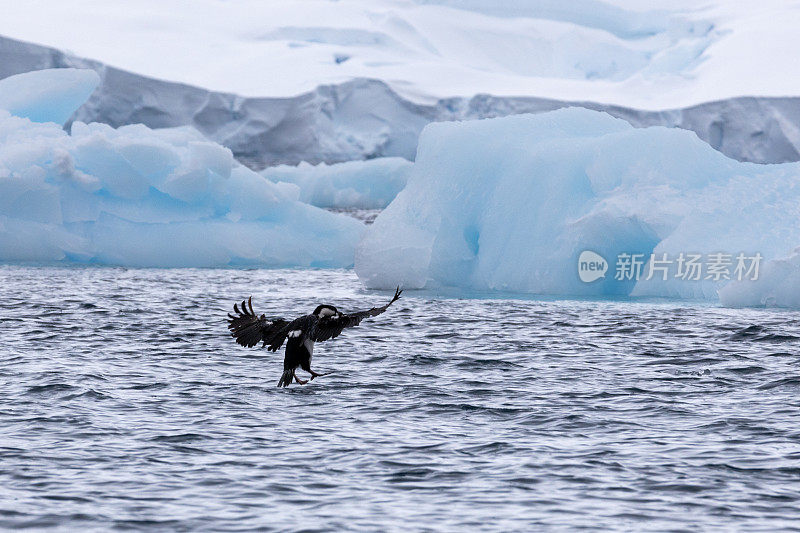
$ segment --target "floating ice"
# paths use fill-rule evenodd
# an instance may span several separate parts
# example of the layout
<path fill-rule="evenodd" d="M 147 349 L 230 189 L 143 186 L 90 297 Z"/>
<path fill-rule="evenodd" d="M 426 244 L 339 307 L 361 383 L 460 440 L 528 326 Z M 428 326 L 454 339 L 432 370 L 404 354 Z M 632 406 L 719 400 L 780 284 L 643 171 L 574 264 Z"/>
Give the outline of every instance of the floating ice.
<path fill-rule="evenodd" d="M 53 122 L 63 125 L 69 118 L 89 97 L 101 81 L 96 71 L 85 69 L 47 69 L 13 76 L 0 80 L 0 109 L 5 109 L 15 116 L 27 118 L 36 122 Z"/>
<path fill-rule="evenodd" d="M 272 183 L 239 164 L 228 149 L 207 141 L 191 128 L 152 130 L 139 124 L 115 129 L 103 124 L 75 122 L 69 135 L 56 123 L 38 123 L 0 111 L 0 261 L 50 262 L 63 261 L 157 267 L 238 265 L 347 267 L 352 264 L 353 252 L 364 226 L 352 219 L 299 202 L 296 186 Z M 56 118 L 55 108 L 67 112 L 66 102 L 77 103 L 66 91 L 44 87 L 28 102 L 18 97 L 18 109 L 29 110 L 32 116 Z M 43 83 L 58 79 L 39 72 L 18 76 L 12 87 L 28 87 L 34 81 Z M 58 106 L 39 112 L 38 99 L 42 94 L 63 95 Z"/>
<path fill-rule="evenodd" d="M 379 209 L 386 207 L 406 185 L 413 163 L 398 157 L 389 157 L 369 160 L 348 162 L 330 165 L 322 164 L 314 166 L 307 163 L 302 163 L 296 167 L 284 165 L 266 168 L 261 174 L 275 183 L 283 182 L 296 184 L 300 190 L 300 200 L 318 207 L 336 208 Z"/>
<path fill-rule="evenodd" d="M 731 307 L 789 307 L 796 308 L 800 307 L 800 248 L 788 257 L 776 259 L 767 263 L 763 267 L 758 279 L 754 281 L 734 281 L 728 284 L 719 291 L 720 300 L 723 305 Z"/>
<path fill-rule="evenodd" d="M 787 256 L 800 242 L 800 168 L 799 164 L 761 165 L 731 161 L 687 131 L 657 127 L 637 129 L 606 114 L 575 108 L 548 113 L 469 122 L 432 124 L 423 131 L 415 165 L 407 186 L 377 219 L 356 250 L 355 272 L 368 287 L 390 288 L 398 284 L 411 288 L 453 286 L 471 290 L 494 290 L 556 295 L 598 296 L 605 295 L 717 299 L 717 291 L 731 281 L 706 277 L 706 270 L 697 281 L 678 276 L 678 255 L 699 252 L 707 270 L 712 254 L 730 255 L 729 277 L 733 277 L 738 253 L 751 257 L 762 254 L 764 272 L 770 273 L 770 261 Z M 579 256 L 588 250 L 606 259 L 608 271 L 601 277 L 579 276 Z M 639 278 L 625 276 L 619 260 L 625 253 L 640 257 Z M 648 281 L 651 253 L 672 262 L 665 282 L 659 269 Z M 742 289 L 729 288 L 723 301 L 731 304 Z M 777 299 L 781 305 L 800 305 L 800 298 Z M 757 292 L 750 280 L 738 284 Z M 759 297 L 750 297 L 745 305 L 759 304 Z M 775 286 L 764 282 L 765 291 Z"/>

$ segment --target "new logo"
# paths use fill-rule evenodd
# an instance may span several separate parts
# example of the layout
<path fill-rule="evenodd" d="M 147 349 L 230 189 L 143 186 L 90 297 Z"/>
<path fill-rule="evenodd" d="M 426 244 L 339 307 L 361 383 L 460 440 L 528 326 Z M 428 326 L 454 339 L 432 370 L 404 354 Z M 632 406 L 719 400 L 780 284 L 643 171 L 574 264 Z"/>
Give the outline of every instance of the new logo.
<path fill-rule="evenodd" d="M 585 250 L 580 255 L 578 261 L 578 274 L 582 282 L 589 283 L 596 281 L 597 279 L 604 278 L 608 268 L 608 263 L 602 256 L 593 251 Z"/>

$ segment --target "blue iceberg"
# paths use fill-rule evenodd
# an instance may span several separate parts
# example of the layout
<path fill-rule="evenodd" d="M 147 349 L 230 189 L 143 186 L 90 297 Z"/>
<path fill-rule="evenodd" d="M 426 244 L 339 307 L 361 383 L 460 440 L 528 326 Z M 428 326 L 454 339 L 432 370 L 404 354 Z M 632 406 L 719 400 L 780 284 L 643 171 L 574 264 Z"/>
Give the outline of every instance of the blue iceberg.
<path fill-rule="evenodd" d="M 298 186 L 301 201 L 323 208 L 354 209 L 381 209 L 386 207 L 406 185 L 413 163 L 400 157 L 388 157 L 359 161 L 352 161 L 328 165 L 324 163 L 317 165 L 302 163 L 297 166 L 283 165 L 264 169 L 261 174 L 271 181 L 278 183 L 291 183 Z"/>
<path fill-rule="evenodd" d="M 658 297 L 713 300 L 721 298 L 724 305 L 800 305 L 800 290 L 786 291 L 787 279 L 797 279 L 798 260 L 789 258 L 800 241 L 800 170 L 798 164 L 763 165 L 737 162 L 716 151 L 688 131 L 658 127 L 637 129 L 604 113 L 571 108 L 538 115 L 527 115 L 468 122 L 431 124 L 424 130 L 408 185 L 371 226 L 356 250 L 355 270 L 367 287 L 389 288 L 399 284 L 409 288 L 454 287 L 471 291 L 502 291 L 560 296 L 597 297 Z M 606 261 L 604 275 L 581 277 L 581 256 L 586 251 Z M 700 269 L 689 269 L 689 260 L 699 256 Z"/>
<path fill-rule="evenodd" d="M 36 122 L 53 122 L 63 125 L 69 118 L 91 95 L 100 83 L 100 77 L 95 71 L 87 69 L 47 69 L 11 76 L 0 80 L 0 108 L 5 110 L 16 116 L 26 118 Z"/>
<path fill-rule="evenodd" d="M 0 111 L 0 262 L 72 262 L 151 267 L 205 267 L 229 265 L 327 267 L 352 266 L 354 249 L 363 231 L 363 224 L 346 216 L 334 214 L 300 202 L 296 186 L 272 183 L 235 161 L 230 150 L 208 140 L 191 128 L 154 130 L 138 124 L 115 129 L 103 124 L 74 122 L 69 134 L 59 126 L 90 94 L 97 80 L 95 72 L 69 69 L 28 73 L 0 81 Z"/>

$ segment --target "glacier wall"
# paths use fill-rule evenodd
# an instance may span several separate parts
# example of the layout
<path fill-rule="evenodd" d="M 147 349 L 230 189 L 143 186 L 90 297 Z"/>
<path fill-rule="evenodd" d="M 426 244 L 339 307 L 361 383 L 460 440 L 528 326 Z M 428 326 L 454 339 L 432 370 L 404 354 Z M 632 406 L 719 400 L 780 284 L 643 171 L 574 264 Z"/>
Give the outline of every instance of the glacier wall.
<path fill-rule="evenodd" d="M 355 271 L 368 288 L 388 288 L 400 285 L 410 288 L 456 287 L 468 291 L 504 291 L 578 297 L 637 296 L 718 300 L 728 305 L 800 305 L 800 289 L 788 290 L 798 278 L 799 261 L 790 255 L 800 243 L 800 163 L 765 165 L 737 162 L 710 148 L 689 131 L 662 127 L 636 128 L 605 113 L 573 108 L 535 115 L 523 115 L 488 120 L 430 124 L 423 132 L 409 183 L 368 230 L 356 251 Z M 585 279 L 579 269 L 585 250 L 606 261 L 602 276 Z M 688 275 L 680 258 L 700 255 L 698 276 Z M 740 253 L 748 270 L 755 262 L 761 266 L 761 278 L 736 270 Z M 640 258 L 638 268 L 621 268 L 624 256 Z"/>
<path fill-rule="evenodd" d="M 61 69 L 32 72 L 0 80 L 0 103 L 8 102 L 42 122 L 16 116 L 0 108 L 0 262 L 71 262 L 150 267 L 202 267 L 248 265 L 275 267 L 349 267 L 364 226 L 352 218 L 327 212 L 299 201 L 296 185 L 275 184 L 236 162 L 230 150 L 212 142 L 190 127 L 153 130 L 141 124 L 113 128 L 107 124 L 72 122 L 70 134 L 53 121 L 71 114 L 82 101 L 75 91 L 87 96 L 92 84 L 100 81 L 93 71 Z M 39 89 L 22 94 L 17 90 L 33 87 Z"/>
<path fill-rule="evenodd" d="M 800 98 L 743 97 L 710 102 L 685 108 L 660 111 L 645 111 L 590 102 L 570 102 L 544 98 L 479 95 L 469 98 L 446 98 L 427 104 L 416 103 L 400 96 L 381 80 L 356 79 L 338 84 L 326 85 L 293 97 L 269 98 L 248 98 L 150 78 L 70 55 L 51 48 L 0 37 L 0 78 L 36 69 L 70 67 L 93 68 L 101 78 L 100 87 L 72 117 L 75 121 L 105 123 L 115 127 L 136 123 L 158 128 L 191 125 L 207 137 L 231 149 L 236 158 L 253 168 L 284 164 L 295 165 L 303 161 L 315 164 L 394 156 L 412 160 L 415 156 L 419 134 L 431 122 L 488 118 L 527 113 L 540 113 L 568 106 L 576 106 L 605 111 L 638 127 L 661 125 L 691 130 L 714 148 L 735 159 L 763 163 L 774 163 L 800 160 Z"/>

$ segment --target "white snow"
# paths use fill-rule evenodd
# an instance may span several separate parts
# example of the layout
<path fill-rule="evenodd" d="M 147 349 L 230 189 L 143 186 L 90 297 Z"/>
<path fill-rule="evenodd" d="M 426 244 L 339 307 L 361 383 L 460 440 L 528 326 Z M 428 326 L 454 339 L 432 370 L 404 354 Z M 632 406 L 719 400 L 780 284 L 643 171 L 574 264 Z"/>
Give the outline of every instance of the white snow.
<path fill-rule="evenodd" d="M 207 140 L 192 128 L 153 130 L 138 124 L 115 129 L 103 124 L 74 122 L 69 135 L 55 122 L 38 123 L 0 110 L 0 262 L 74 262 L 157 267 L 238 265 L 347 267 L 352 264 L 353 252 L 364 226 L 352 219 L 299 202 L 296 187 L 274 184 L 237 163 L 228 149 Z M 10 102 L 30 116 L 59 118 L 72 113 L 83 102 L 76 98 L 76 86 L 83 91 L 96 76 L 67 70 L 28 73 L 0 86 L 0 102 Z M 18 88 L 39 87 L 26 102 Z"/>
<path fill-rule="evenodd" d="M 665 282 L 660 274 L 645 280 L 650 265 L 644 264 L 638 280 L 616 279 L 617 259 L 623 253 L 676 260 L 680 254 L 701 253 L 707 269 L 712 253 L 762 255 L 764 282 L 743 281 L 723 292 L 725 304 L 761 305 L 798 277 L 798 258 L 789 259 L 786 268 L 775 266 L 800 244 L 800 163 L 765 165 L 735 162 L 712 149 L 690 132 L 660 127 L 637 129 L 604 113 L 575 108 L 547 113 L 468 122 L 431 124 L 422 132 L 417 159 L 407 186 L 369 228 L 356 252 L 355 270 L 367 287 L 388 288 L 400 285 L 410 288 L 456 287 L 468 291 L 506 291 L 556 295 L 598 296 L 602 295 L 718 299 L 717 292 L 731 281 L 707 279 L 706 269 L 698 281 L 678 278 L 675 263 Z M 606 277 L 587 283 L 580 280 L 577 260 L 586 249 L 609 261 Z M 800 306 L 800 290 L 776 295 L 778 304 Z"/>
<path fill-rule="evenodd" d="M 329 165 L 323 163 L 315 166 L 304 162 L 296 166 L 283 165 L 275 167 L 268 167 L 260 173 L 274 183 L 291 183 L 299 186 L 299 200 L 319 207 L 330 208 L 381 209 L 387 206 L 405 186 L 413 164 L 403 158 L 389 157 L 360 161 L 355 161 Z"/>
<path fill-rule="evenodd" d="M 800 8 L 796 2 L 783 0 L 708 0 L 701 3 L 685 0 L 522 0 L 498 2 L 487 0 L 240 0 L 139 0 L 131 2 L 28 0 L 24 2 L 1 0 L 0 35 L 48 45 L 142 74 L 244 96 L 293 96 L 321 85 L 359 78 L 383 79 L 402 95 L 423 103 L 436 98 L 484 93 L 502 96 L 539 96 L 571 101 L 590 101 L 646 109 L 678 108 L 738 96 L 787 96 L 800 94 L 800 76 L 793 75 L 800 38 Z"/>

